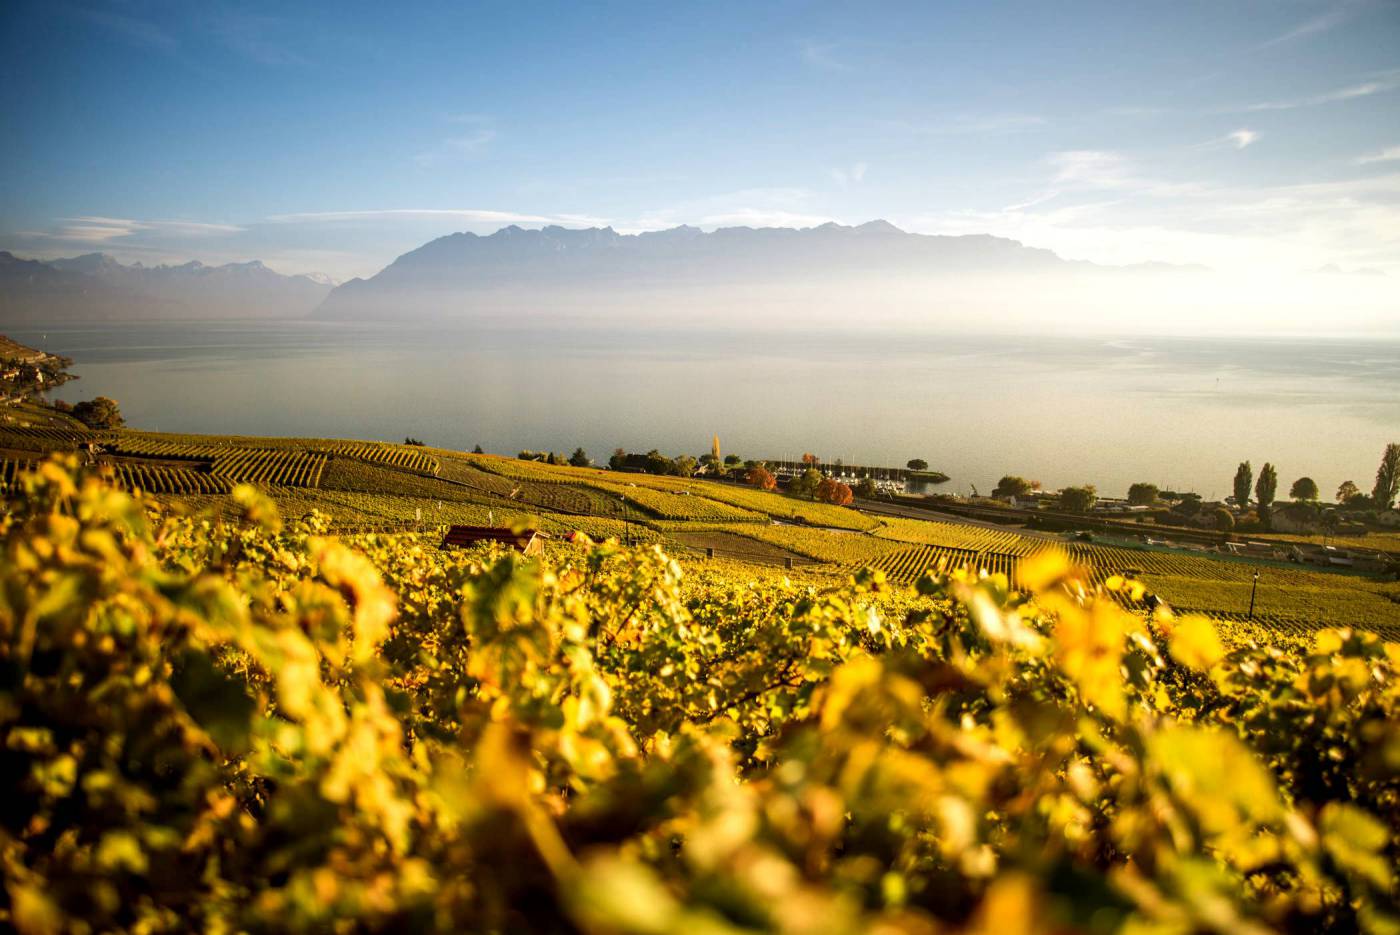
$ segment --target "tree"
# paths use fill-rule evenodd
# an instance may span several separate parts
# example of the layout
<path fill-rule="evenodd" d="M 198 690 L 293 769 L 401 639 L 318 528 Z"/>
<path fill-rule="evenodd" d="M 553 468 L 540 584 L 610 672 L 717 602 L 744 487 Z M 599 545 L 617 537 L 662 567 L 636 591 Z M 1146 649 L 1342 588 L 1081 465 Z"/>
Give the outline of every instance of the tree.
<path fill-rule="evenodd" d="M 1233 493 L 1236 507 L 1243 511 L 1248 506 L 1253 482 L 1253 473 L 1251 463 L 1247 460 L 1240 463 L 1235 474 L 1233 482 Z"/>
<path fill-rule="evenodd" d="M 1198 497 L 1180 499 L 1171 509 L 1171 513 L 1186 517 L 1193 517 L 1199 514 L 1202 510 L 1201 499 Z"/>
<path fill-rule="evenodd" d="M 1059 496 L 1059 506 L 1063 509 L 1071 512 L 1084 513 L 1091 511 L 1097 500 L 1096 489 L 1094 485 L 1085 485 L 1077 487 L 1066 487 L 1061 490 Z"/>
<path fill-rule="evenodd" d="M 862 477 L 857 483 L 854 489 L 854 494 L 862 498 L 867 499 L 873 498 L 877 495 L 878 491 L 874 480 L 868 477 Z"/>
<path fill-rule="evenodd" d="M 120 413 L 118 403 L 114 400 L 104 396 L 98 396 L 92 400 L 80 402 L 74 405 L 71 415 L 92 429 L 113 429 L 121 427 L 126 423 Z"/>
<path fill-rule="evenodd" d="M 404 439 L 404 444 L 408 446 L 416 446 L 420 447 L 424 446 L 424 442 L 411 436 Z"/>
<path fill-rule="evenodd" d="M 1227 532 L 1232 531 L 1235 525 L 1235 519 L 1228 509 L 1221 507 L 1214 510 L 1214 522 L 1215 528 L 1223 532 Z"/>
<path fill-rule="evenodd" d="M 620 470 L 626 465 L 627 453 L 623 448 L 619 447 L 614 450 L 608 461 L 610 469 L 615 470 Z"/>
<path fill-rule="evenodd" d="M 672 460 L 672 472 L 678 476 L 689 477 L 693 475 L 697 466 L 697 459 L 688 455 L 682 455 Z"/>
<path fill-rule="evenodd" d="M 734 467 L 740 465 L 742 462 L 741 456 L 731 453 L 724 456 L 723 462 L 726 467 Z"/>
<path fill-rule="evenodd" d="M 809 467 L 800 475 L 792 481 L 789 487 L 789 493 L 811 499 L 815 498 L 819 484 L 823 479 L 821 473 L 814 468 Z"/>
<path fill-rule="evenodd" d="M 801 457 L 801 463 L 811 466 L 815 466 L 820 463 L 818 456 L 812 453 L 804 453 Z"/>
<path fill-rule="evenodd" d="M 1304 476 L 1294 481 L 1290 489 L 1290 497 L 1296 501 L 1316 502 L 1319 497 L 1319 489 L 1317 484 L 1312 478 Z"/>
<path fill-rule="evenodd" d="M 480 444 L 476 444 L 473 450 L 473 453 L 478 454 L 484 454 L 484 450 Z"/>
<path fill-rule="evenodd" d="M 1261 512 L 1267 511 L 1274 501 L 1276 496 L 1278 481 L 1277 472 L 1272 464 L 1266 462 L 1260 470 L 1255 486 L 1256 499 Z"/>
<path fill-rule="evenodd" d="M 1131 505 L 1151 505 L 1157 501 L 1159 494 L 1159 488 L 1154 484 L 1143 482 L 1131 484 L 1128 490 L 1128 500 Z"/>
<path fill-rule="evenodd" d="M 823 477 L 818 484 L 815 494 L 817 500 L 831 503 L 838 506 L 844 506 L 850 504 L 854 498 L 850 487 L 831 478 Z"/>
<path fill-rule="evenodd" d="M 908 461 L 906 467 L 912 471 L 924 471 L 928 469 L 928 462 L 925 460 L 916 458 Z"/>
<path fill-rule="evenodd" d="M 756 465 L 747 472 L 746 479 L 748 483 L 762 490 L 771 491 L 776 490 L 777 482 L 773 474 L 760 465 Z"/>
<path fill-rule="evenodd" d="M 592 465 L 592 462 L 582 447 L 577 447 L 569 459 L 569 464 L 576 467 L 588 467 Z"/>
<path fill-rule="evenodd" d="M 1392 507 L 1400 490 L 1400 443 L 1391 443 L 1386 446 L 1377 474 L 1372 496 L 1373 504 L 1377 510 L 1387 510 Z"/>
<path fill-rule="evenodd" d="M 1361 495 L 1361 492 L 1356 484 L 1352 480 L 1347 480 L 1342 483 L 1337 490 L 1335 497 L 1336 501 L 1339 505 L 1345 505 L 1354 498 Z"/>
<path fill-rule="evenodd" d="M 1033 488 L 1032 482 L 1021 477 L 1009 475 L 1001 478 L 992 492 L 992 497 L 1003 498 L 1010 498 L 1016 496 L 1023 496 L 1031 492 Z"/>

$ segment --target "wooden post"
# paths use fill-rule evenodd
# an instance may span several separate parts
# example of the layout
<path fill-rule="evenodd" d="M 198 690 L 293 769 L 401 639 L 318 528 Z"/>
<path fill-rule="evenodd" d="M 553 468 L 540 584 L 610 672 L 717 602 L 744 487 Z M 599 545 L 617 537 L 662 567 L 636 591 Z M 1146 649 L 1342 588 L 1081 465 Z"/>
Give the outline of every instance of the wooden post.
<path fill-rule="evenodd" d="M 714 559 L 714 547 L 706 547 L 706 555 L 707 559 Z"/>
<path fill-rule="evenodd" d="M 789 570 L 793 568 L 793 559 L 789 556 L 784 558 L 784 567 Z"/>

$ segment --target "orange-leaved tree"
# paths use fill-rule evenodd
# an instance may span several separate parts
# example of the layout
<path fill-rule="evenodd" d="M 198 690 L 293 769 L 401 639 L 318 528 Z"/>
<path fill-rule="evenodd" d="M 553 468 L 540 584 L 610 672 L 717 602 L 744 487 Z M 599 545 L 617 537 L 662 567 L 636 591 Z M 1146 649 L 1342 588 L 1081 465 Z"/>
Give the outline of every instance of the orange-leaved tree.
<path fill-rule="evenodd" d="M 747 482 L 763 490 L 771 491 L 776 489 L 777 483 L 776 479 L 772 473 L 762 466 L 756 466 L 747 473 Z"/>

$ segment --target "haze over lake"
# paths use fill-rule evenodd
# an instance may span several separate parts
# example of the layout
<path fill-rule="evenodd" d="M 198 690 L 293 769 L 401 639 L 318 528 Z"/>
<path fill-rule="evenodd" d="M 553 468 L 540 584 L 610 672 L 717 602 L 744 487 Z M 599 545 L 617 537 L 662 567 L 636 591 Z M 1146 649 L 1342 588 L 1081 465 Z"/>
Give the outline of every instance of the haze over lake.
<path fill-rule="evenodd" d="M 158 325 L 88 326 L 13 331 L 16 340 L 73 358 L 81 379 L 56 394 L 70 402 L 100 394 L 117 398 L 129 423 L 150 430 L 400 440 L 409 435 L 434 445 L 511 454 L 523 448 L 568 452 L 580 445 L 601 462 L 613 448 L 699 454 L 717 432 L 725 451 L 756 458 L 796 457 L 805 451 L 852 463 L 898 465 L 919 456 L 953 477 L 944 491 L 987 493 L 1004 472 L 1033 477 L 1049 487 L 1094 482 L 1104 495 L 1120 495 L 1138 479 L 1224 498 L 1238 461 L 1274 462 L 1285 482 L 1310 474 L 1327 496 L 1348 478 L 1368 489 L 1380 451 L 1400 426 L 1400 343 L 1394 340 L 1117 338 L 814 332 L 806 335 L 719 331 L 506 330 L 332 323 Z"/>

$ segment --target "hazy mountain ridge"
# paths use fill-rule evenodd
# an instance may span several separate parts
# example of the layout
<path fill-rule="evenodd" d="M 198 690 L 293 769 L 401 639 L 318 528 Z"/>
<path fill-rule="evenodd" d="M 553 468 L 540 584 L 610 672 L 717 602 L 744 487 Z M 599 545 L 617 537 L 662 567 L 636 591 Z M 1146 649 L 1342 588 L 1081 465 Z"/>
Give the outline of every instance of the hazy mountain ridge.
<path fill-rule="evenodd" d="M 234 318 L 301 318 L 311 313 L 330 291 L 334 283 L 309 275 L 283 276 L 258 261 L 211 266 L 195 261 L 179 265 L 147 266 L 137 263 L 126 266 L 107 254 L 95 253 L 47 261 L 24 259 L 0 250 L 0 323 L 80 322 L 126 320 L 188 320 Z"/>
<path fill-rule="evenodd" d="M 1116 268 L 1065 260 L 1052 252 L 991 235 L 938 236 L 909 233 L 881 219 L 854 227 L 830 223 L 807 229 L 734 227 L 705 232 L 690 226 L 626 235 L 607 227 L 582 229 L 505 227 L 487 236 L 461 232 L 435 239 L 403 255 L 373 277 L 352 280 L 332 290 L 316 313 L 318 318 L 371 319 L 402 316 L 467 317 L 477 312 L 506 311 L 511 303 L 586 302 L 673 290 L 692 297 L 698 289 L 758 290 L 875 279 L 886 281 L 949 281 L 970 276 L 1009 276 L 1069 273 L 1111 274 Z M 1153 264 L 1155 271 L 1188 269 Z"/>

